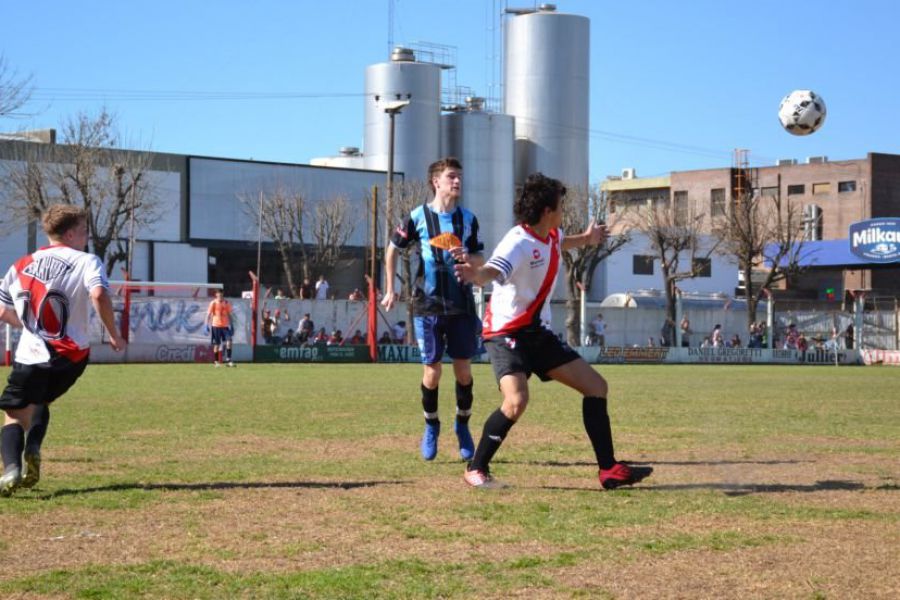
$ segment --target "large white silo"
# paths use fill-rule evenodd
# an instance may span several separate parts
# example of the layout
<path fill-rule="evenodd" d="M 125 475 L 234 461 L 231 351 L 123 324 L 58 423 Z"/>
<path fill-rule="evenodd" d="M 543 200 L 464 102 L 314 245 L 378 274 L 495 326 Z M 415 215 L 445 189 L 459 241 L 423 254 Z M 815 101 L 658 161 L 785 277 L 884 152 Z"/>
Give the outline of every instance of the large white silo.
<path fill-rule="evenodd" d="M 427 167 L 440 157 L 441 68 L 438 64 L 415 61 L 414 52 L 408 49 L 398 48 L 392 53 L 390 62 L 374 64 L 366 68 L 365 87 L 364 156 L 366 169 L 388 170 L 389 154 L 390 118 L 384 109 L 387 103 L 409 100 L 409 104 L 395 117 L 394 134 L 394 172 L 403 172 L 407 181 L 427 179 Z"/>
<path fill-rule="evenodd" d="M 463 167 L 463 177 L 462 204 L 472 211 L 478 219 L 485 248 L 485 254 L 489 255 L 503 236 L 514 224 L 512 207 L 515 193 L 514 174 L 514 121 L 509 115 L 484 112 L 479 98 L 467 98 L 467 110 L 443 115 L 441 119 L 441 155 L 459 157 Z"/>
<path fill-rule="evenodd" d="M 561 180 L 568 185 L 587 187 L 589 174 L 589 52 L 590 46 L 589 19 L 583 16 L 558 13 L 553 5 L 542 5 L 537 11 L 520 13 L 507 19 L 505 33 L 504 112 L 515 117 L 516 155 L 516 182 L 520 184 L 529 173 L 538 171 Z"/>

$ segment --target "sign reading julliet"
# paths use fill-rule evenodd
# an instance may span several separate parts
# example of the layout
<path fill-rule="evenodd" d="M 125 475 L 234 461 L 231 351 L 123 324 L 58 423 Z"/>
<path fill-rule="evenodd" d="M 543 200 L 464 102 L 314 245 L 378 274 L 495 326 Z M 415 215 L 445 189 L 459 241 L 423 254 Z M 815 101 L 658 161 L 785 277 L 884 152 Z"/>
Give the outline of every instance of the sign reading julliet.
<path fill-rule="evenodd" d="M 859 257 L 873 262 L 888 263 L 900 260 L 900 218 L 883 217 L 850 224 L 849 231 L 850 250 L 853 254 Z"/>

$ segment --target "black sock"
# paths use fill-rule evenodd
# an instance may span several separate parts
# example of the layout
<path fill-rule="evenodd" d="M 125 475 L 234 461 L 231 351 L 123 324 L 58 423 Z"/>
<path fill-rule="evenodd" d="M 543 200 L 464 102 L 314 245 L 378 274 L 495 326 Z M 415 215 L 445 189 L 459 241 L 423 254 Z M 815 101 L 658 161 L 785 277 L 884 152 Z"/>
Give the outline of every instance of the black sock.
<path fill-rule="evenodd" d="M 474 456 L 469 466 L 470 470 L 478 470 L 487 471 L 490 462 L 502 443 L 515 421 L 509 419 L 504 415 L 500 409 L 496 409 L 489 417 L 484 425 L 482 436 L 479 442 Z"/>
<path fill-rule="evenodd" d="M 616 462 L 614 451 L 610 423 L 607 408 L 607 399 L 598 397 L 583 397 L 583 420 L 585 429 L 592 444 L 598 464 L 601 469 L 610 469 Z"/>
<path fill-rule="evenodd" d="M 461 424 L 467 424 L 471 415 L 471 409 L 473 402 L 473 391 L 474 381 L 470 381 L 469 385 L 463 385 L 456 381 L 456 397 L 457 407 L 456 420 Z"/>
<path fill-rule="evenodd" d="M 26 435 L 25 452 L 29 454 L 35 454 L 40 453 L 41 447 L 49 425 L 50 417 L 49 406 L 45 404 L 35 406 L 31 421 L 31 425 Z"/>
<path fill-rule="evenodd" d="M 421 386 L 422 400 L 422 405 L 425 416 L 426 423 L 434 424 L 439 422 L 438 413 L 438 394 L 439 388 L 429 389 L 423 383 Z"/>
<path fill-rule="evenodd" d="M 228 345 L 225 350 L 226 356 L 228 362 L 231 362 L 232 358 L 232 348 Z"/>
<path fill-rule="evenodd" d="M 22 465 L 22 453 L 24 448 L 25 434 L 24 430 L 21 425 L 16 423 L 3 426 L 0 430 L 0 454 L 2 458 L 5 472 L 7 467 L 14 465 L 21 469 Z"/>

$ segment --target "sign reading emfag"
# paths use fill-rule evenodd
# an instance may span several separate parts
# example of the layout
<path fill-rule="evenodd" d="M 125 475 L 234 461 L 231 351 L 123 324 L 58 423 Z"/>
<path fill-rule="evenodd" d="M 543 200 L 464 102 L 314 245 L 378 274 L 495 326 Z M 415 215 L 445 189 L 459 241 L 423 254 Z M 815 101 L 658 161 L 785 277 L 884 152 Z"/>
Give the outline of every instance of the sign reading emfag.
<path fill-rule="evenodd" d="M 900 260 L 900 218 L 877 218 L 850 224 L 849 231 L 850 249 L 853 254 L 868 261 L 883 263 L 888 263 Z"/>

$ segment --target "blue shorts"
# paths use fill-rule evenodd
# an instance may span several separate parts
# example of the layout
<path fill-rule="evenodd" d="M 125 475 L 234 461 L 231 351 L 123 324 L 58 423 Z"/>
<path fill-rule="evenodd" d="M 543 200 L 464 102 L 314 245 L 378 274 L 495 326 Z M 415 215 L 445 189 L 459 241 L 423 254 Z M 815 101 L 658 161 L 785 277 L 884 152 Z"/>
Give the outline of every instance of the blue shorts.
<path fill-rule="evenodd" d="M 211 327 L 211 341 L 213 345 L 218 345 L 232 340 L 233 331 L 231 327 Z"/>
<path fill-rule="evenodd" d="M 432 364 L 440 362 L 445 350 L 452 359 L 470 359 L 482 352 L 480 337 L 482 327 L 480 319 L 474 315 L 426 315 L 414 317 L 415 333 L 423 364 Z"/>

